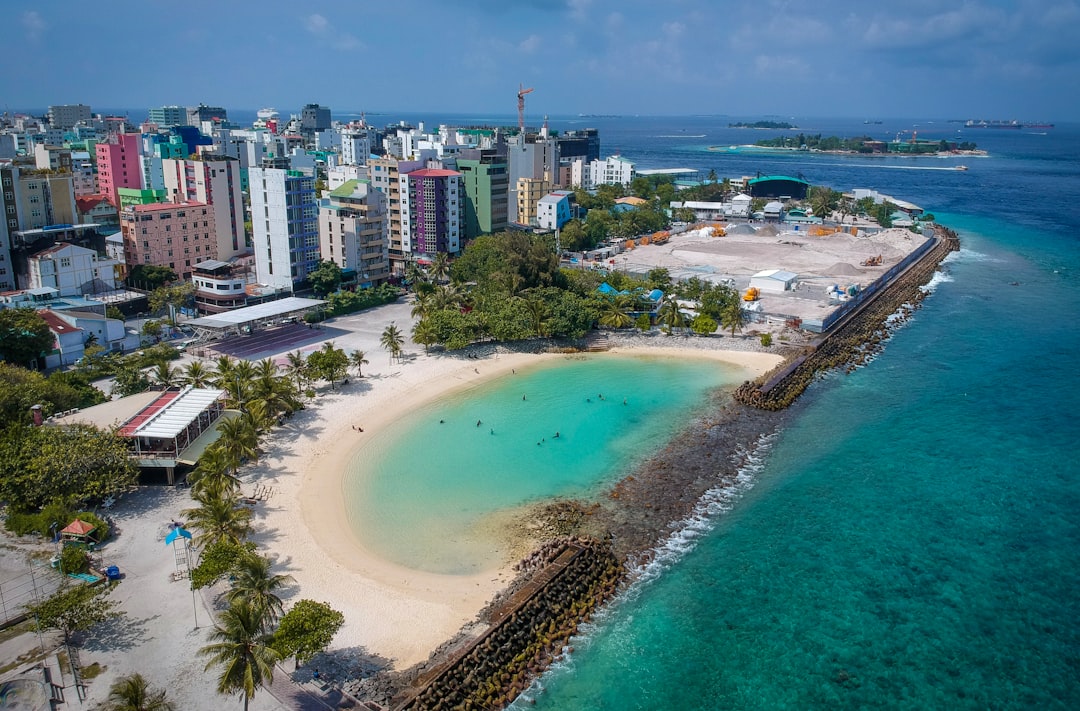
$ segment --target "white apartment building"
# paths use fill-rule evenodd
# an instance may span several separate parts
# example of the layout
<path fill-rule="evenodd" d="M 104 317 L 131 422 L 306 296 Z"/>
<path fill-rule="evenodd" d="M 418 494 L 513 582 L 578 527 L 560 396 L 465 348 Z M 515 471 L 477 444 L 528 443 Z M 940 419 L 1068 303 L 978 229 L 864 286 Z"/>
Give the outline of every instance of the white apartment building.
<path fill-rule="evenodd" d="M 217 258 L 223 261 L 247 251 L 244 227 L 244 213 L 239 160 L 229 158 L 217 158 L 211 155 L 207 155 L 198 160 L 184 159 L 163 159 L 162 164 L 164 183 L 168 198 L 174 202 L 203 202 L 213 207 L 217 235 Z"/>
<path fill-rule="evenodd" d="M 81 121 L 90 121 L 92 117 L 91 107 L 87 105 L 78 104 L 74 105 L 59 105 L 49 106 L 47 117 L 49 125 L 54 128 L 62 129 L 69 129 L 73 127 Z"/>
<path fill-rule="evenodd" d="M 304 280 L 320 259 L 318 220 L 318 208 L 315 198 L 314 178 L 299 172 L 281 169 L 251 167 L 248 172 L 257 281 L 262 284 L 291 291 L 296 283 Z"/>
<path fill-rule="evenodd" d="M 610 156 L 605 159 L 592 161 L 590 170 L 591 174 L 592 186 L 611 184 L 629 185 L 637 174 L 633 162 L 619 156 Z"/>
<path fill-rule="evenodd" d="M 345 165 L 352 165 L 357 166 L 366 164 L 371 153 L 371 143 L 368 128 L 351 128 L 343 131 L 341 137 L 341 163 Z"/>
<path fill-rule="evenodd" d="M 92 250 L 68 243 L 61 243 L 28 257 L 28 289 L 52 288 L 58 290 L 60 296 L 73 296 L 112 290 L 116 288 L 115 274 L 117 262 L 111 259 L 100 257 Z"/>
<path fill-rule="evenodd" d="M 341 187 L 347 182 L 351 180 L 363 180 L 368 178 L 368 170 L 366 165 L 360 164 L 345 164 L 336 166 L 327 169 L 326 173 L 327 177 L 327 188 L 331 191 Z"/>
<path fill-rule="evenodd" d="M 344 270 L 356 272 L 358 286 L 371 287 L 385 282 L 390 276 L 387 206 L 387 196 L 368 184 L 351 179 L 320 201 L 319 216 L 320 249 L 323 258 L 334 262 Z"/>

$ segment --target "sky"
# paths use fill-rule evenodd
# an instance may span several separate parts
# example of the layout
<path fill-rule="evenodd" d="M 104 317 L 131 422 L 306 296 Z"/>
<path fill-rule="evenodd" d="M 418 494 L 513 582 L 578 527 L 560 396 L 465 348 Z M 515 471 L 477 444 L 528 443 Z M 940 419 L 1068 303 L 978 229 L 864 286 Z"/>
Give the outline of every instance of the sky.
<path fill-rule="evenodd" d="M 813 0 L 392 0 L 183 0 L 110 0 L 102 5 L 71 0 L 3 0 L 0 4 L 0 35 L 7 59 L 0 83 L 0 110 L 39 110 L 50 104 L 85 103 L 96 109 L 205 104 L 247 109 L 273 106 L 285 112 L 314 101 L 340 111 L 515 114 L 518 85 L 535 89 L 526 98 L 527 117 L 594 114 L 981 118 L 1080 121 L 1080 0 Z"/>

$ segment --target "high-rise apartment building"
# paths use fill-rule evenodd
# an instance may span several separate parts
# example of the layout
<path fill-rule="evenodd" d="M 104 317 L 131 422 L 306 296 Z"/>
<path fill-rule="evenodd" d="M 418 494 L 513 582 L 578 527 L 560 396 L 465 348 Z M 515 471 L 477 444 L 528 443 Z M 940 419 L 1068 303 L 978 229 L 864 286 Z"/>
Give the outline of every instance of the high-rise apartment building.
<path fill-rule="evenodd" d="M 163 159 L 162 164 L 164 183 L 168 198 L 174 202 L 201 202 L 209 204 L 213 209 L 217 234 L 217 259 L 224 261 L 245 251 L 244 214 L 239 161 L 235 159 L 206 156 L 197 159 Z"/>
<path fill-rule="evenodd" d="M 108 196 L 115 205 L 119 205 L 118 188 L 142 188 L 142 166 L 139 147 L 140 135 L 133 133 L 121 133 L 114 136 L 109 142 L 98 143 L 95 148 L 97 158 L 99 191 Z"/>
<path fill-rule="evenodd" d="M 49 125 L 54 128 L 65 129 L 71 129 L 81 121 L 89 122 L 93 118 L 90 105 L 76 104 L 74 105 L 57 105 L 49 107 L 47 117 Z"/>
<path fill-rule="evenodd" d="M 298 171 L 251 167 L 249 171 L 249 183 L 253 237 L 252 241 L 256 260 L 256 274 L 258 282 L 280 289 L 293 290 L 296 284 L 306 279 L 309 272 L 314 269 L 320 258 L 318 222 L 318 208 L 315 196 L 315 179 Z"/>
<path fill-rule="evenodd" d="M 422 168 L 399 176 L 402 204 L 401 224 L 402 228 L 402 246 L 407 258 L 429 259 L 440 253 L 455 255 L 461 251 L 461 222 L 464 198 L 461 172 L 442 169 Z"/>
<path fill-rule="evenodd" d="M 509 219 L 508 209 L 509 191 L 508 167 L 505 159 L 494 156 L 485 156 L 479 159 L 457 159 L 457 167 L 463 177 L 463 188 L 465 197 L 462 228 L 464 238 L 469 241 L 480 235 L 502 231 L 506 229 Z"/>
<path fill-rule="evenodd" d="M 369 160 L 369 173 L 371 184 L 374 188 L 383 192 L 387 197 L 389 256 L 392 274 L 403 275 L 408 259 L 407 251 L 404 246 L 404 237 L 402 227 L 402 201 L 400 175 L 422 167 L 421 161 L 405 161 L 391 157 Z"/>
<path fill-rule="evenodd" d="M 227 121 L 227 112 L 225 108 L 221 107 L 214 107 L 200 104 L 196 107 L 188 107 L 186 110 L 186 119 L 183 124 L 199 128 L 205 120 L 219 123 L 223 123 Z"/>
<path fill-rule="evenodd" d="M 321 200 L 319 210 L 320 249 L 323 258 L 335 262 L 344 270 L 351 270 L 356 273 L 358 286 L 371 287 L 385 282 L 390 277 L 387 231 L 386 195 L 368 184 L 351 179 Z"/>
<path fill-rule="evenodd" d="M 148 112 L 148 121 L 155 124 L 160 128 L 167 128 L 180 125 L 185 125 L 187 118 L 187 108 L 173 105 L 150 108 Z"/>
<path fill-rule="evenodd" d="M 301 111 L 301 131 L 305 133 L 313 133 L 331 128 L 331 110 L 327 107 L 321 106 L 318 104 L 306 104 Z"/>
<path fill-rule="evenodd" d="M 217 241 L 213 210 L 207 204 L 198 202 L 133 205 L 124 209 L 120 215 L 125 261 L 129 270 L 138 265 L 152 265 L 170 267 L 183 280 L 190 280 L 194 265 L 207 259 L 216 259 Z"/>

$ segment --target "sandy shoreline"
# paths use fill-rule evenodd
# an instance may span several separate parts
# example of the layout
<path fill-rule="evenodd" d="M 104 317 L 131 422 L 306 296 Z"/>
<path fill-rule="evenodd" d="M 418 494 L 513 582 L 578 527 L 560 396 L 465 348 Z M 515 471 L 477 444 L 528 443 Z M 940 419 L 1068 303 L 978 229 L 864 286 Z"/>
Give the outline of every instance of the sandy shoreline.
<path fill-rule="evenodd" d="M 362 381 L 354 380 L 342 390 L 321 395 L 313 407 L 297 416 L 272 442 L 269 454 L 247 478 L 275 486 L 275 494 L 265 507 L 257 540 L 296 578 L 300 597 L 327 601 L 345 612 L 346 624 L 335 640 L 335 647 L 359 646 L 402 669 L 427 658 L 428 654 L 470 622 L 489 600 L 513 578 L 512 560 L 497 568 L 466 576 L 437 575 L 401 567 L 364 548 L 349 526 L 343 495 L 345 469 L 362 452 L 365 438 L 382 431 L 427 402 L 511 372 L 565 357 L 559 354 L 500 353 L 475 360 L 444 355 L 418 356 L 413 363 L 383 367 L 378 363 Z M 757 352 L 647 346 L 618 346 L 611 353 L 645 353 L 663 356 L 711 358 L 747 369 L 748 378 L 766 371 L 780 361 L 780 356 Z"/>

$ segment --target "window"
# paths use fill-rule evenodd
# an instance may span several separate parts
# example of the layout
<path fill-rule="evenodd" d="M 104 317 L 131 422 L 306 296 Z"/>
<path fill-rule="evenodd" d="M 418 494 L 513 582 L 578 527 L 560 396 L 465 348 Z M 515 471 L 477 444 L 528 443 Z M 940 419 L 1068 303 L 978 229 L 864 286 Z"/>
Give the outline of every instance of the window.
<path fill-rule="evenodd" d="M 71 259 L 68 257 L 60 257 L 60 264 L 61 268 L 71 268 Z"/>

